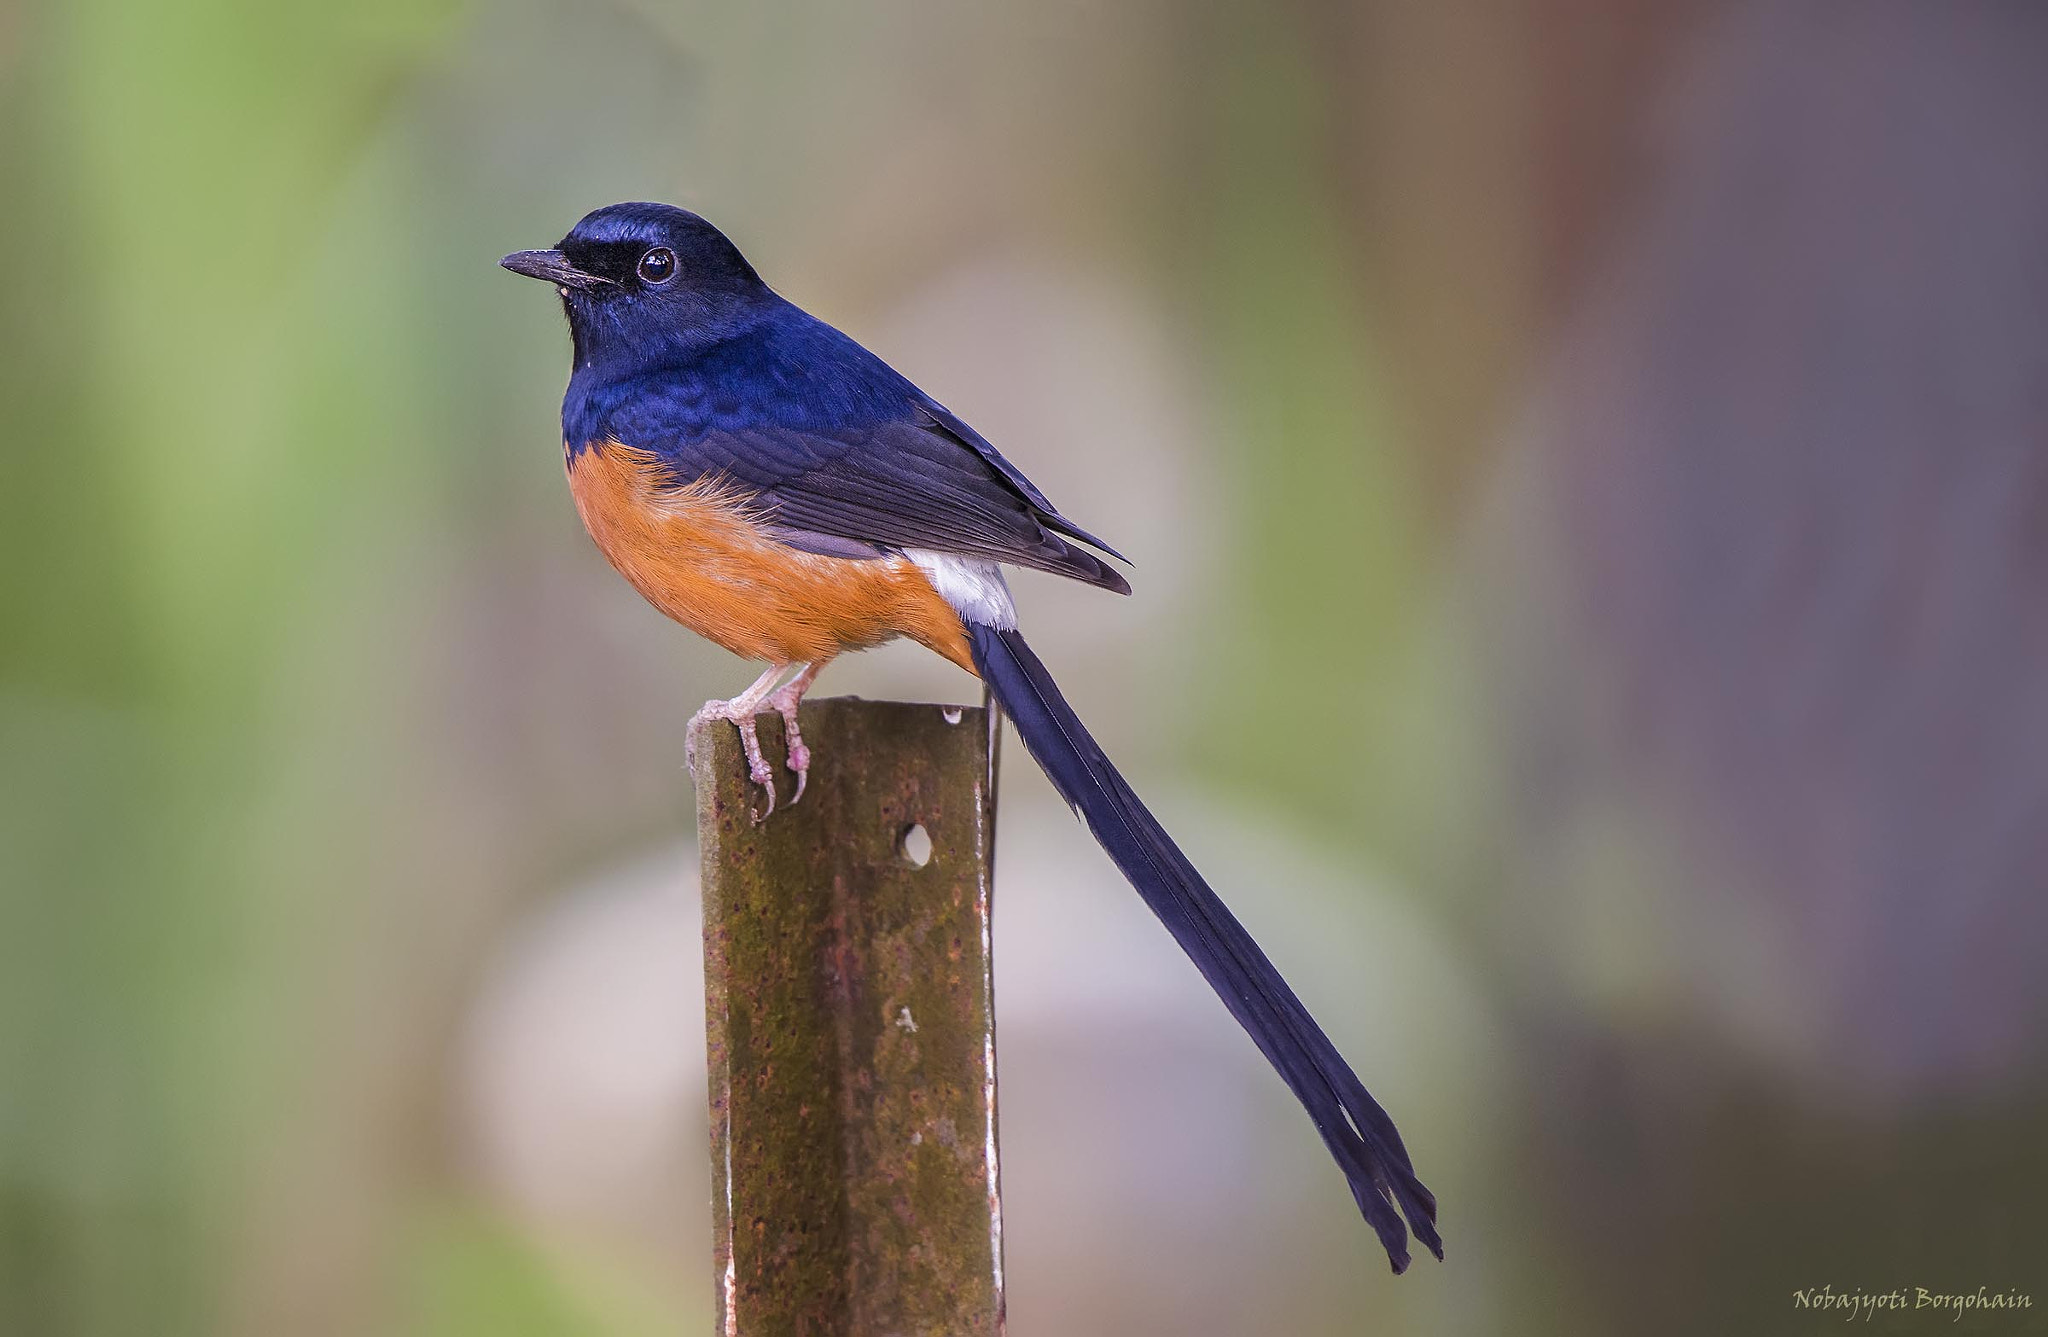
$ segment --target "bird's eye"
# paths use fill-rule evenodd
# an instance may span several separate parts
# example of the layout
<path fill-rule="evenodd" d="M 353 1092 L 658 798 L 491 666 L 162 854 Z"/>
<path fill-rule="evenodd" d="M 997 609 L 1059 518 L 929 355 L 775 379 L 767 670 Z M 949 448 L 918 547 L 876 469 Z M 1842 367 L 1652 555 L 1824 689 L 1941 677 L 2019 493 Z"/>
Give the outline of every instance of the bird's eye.
<path fill-rule="evenodd" d="M 647 251 L 640 259 L 637 270 L 639 278 L 644 282 L 652 285 L 665 284 L 676 272 L 676 257 L 671 249 L 664 247 L 656 247 Z"/>

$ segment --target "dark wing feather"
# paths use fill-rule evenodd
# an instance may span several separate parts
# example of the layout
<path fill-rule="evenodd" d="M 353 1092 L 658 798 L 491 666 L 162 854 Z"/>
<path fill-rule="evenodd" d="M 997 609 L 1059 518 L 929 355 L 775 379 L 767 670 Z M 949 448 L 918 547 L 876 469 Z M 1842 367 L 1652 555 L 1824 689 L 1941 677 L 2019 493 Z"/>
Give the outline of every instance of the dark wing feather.
<path fill-rule="evenodd" d="M 1123 554 L 1066 519 L 1023 473 L 1008 462 L 995 447 L 963 421 L 935 401 L 927 400 L 920 404 L 921 416 L 929 417 L 931 429 L 946 436 L 972 451 L 996 472 L 1033 506 L 1047 528 L 1083 542 L 1121 561 L 1128 561 Z"/>
<path fill-rule="evenodd" d="M 687 445 L 659 452 L 678 484 L 716 473 L 739 485 L 792 546 L 837 556 L 875 555 L 884 550 L 919 548 L 989 559 L 1065 575 L 1122 594 L 1130 585 L 1103 561 L 1062 535 L 1079 536 L 1046 505 L 1039 505 L 986 457 L 932 423 L 901 421 L 870 424 L 855 433 L 829 435 L 776 424 L 710 431 Z"/>

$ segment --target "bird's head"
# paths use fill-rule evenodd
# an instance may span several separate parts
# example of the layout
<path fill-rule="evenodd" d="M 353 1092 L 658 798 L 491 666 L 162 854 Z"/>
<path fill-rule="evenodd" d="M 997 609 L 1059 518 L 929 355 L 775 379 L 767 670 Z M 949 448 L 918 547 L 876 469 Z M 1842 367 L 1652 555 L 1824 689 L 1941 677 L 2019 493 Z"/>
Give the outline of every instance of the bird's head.
<path fill-rule="evenodd" d="M 562 298 L 575 344 L 576 370 L 653 363 L 709 345 L 751 325 L 776 298 L 735 245 L 707 220 L 681 209 L 657 203 L 621 203 L 588 213 L 553 249 L 515 252 L 500 262 L 508 270 L 554 284 Z"/>

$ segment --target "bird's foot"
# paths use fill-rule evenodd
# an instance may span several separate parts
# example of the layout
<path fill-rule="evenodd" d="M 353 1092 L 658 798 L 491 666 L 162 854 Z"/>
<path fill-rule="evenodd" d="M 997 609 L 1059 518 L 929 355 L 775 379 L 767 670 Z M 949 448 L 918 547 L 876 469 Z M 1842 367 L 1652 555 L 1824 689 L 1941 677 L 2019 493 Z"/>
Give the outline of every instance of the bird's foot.
<path fill-rule="evenodd" d="M 804 743 L 799 729 L 798 712 L 802 697 L 815 678 L 819 665 L 806 665 L 797 675 L 766 698 L 766 704 L 777 712 L 784 722 L 787 766 L 797 777 L 797 787 L 790 801 L 792 806 L 799 802 L 805 790 L 812 753 Z"/>
<path fill-rule="evenodd" d="M 773 770 L 763 756 L 754 717 L 774 688 L 775 679 L 783 672 L 782 666 L 772 666 L 745 691 L 732 699 L 708 701 L 691 719 L 686 732 L 686 762 L 694 768 L 695 739 L 698 728 L 707 721 L 726 721 L 735 725 L 740 734 L 751 780 L 766 792 L 766 807 L 749 815 L 757 825 L 774 812 L 776 800 Z"/>
<path fill-rule="evenodd" d="M 773 813 L 776 803 L 774 770 L 766 760 L 760 745 L 755 718 L 759 701 L 746 701 L 743 697 L 730 700 L 710 700 L 692 717 L 689 727 L 692 737 L 700 724 L 709 721 L 723 721 L 731 723 L 738 729 L 748 765 L 749 778 L 765 791 L 766 808 L 751 815 L 757 824 Z M 686 759 L 694 765 L 694 747 L 686 744 Z"/>

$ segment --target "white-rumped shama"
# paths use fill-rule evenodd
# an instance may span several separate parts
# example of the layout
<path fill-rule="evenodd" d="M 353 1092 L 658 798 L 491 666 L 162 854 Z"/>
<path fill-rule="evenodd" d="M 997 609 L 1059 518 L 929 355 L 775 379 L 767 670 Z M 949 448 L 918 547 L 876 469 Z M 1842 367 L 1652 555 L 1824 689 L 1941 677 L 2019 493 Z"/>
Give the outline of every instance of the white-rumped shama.
<path fill-rule="evenodd" d="M 724 234 L 698 216 L 666 205 L 627 202 L 587 214 L 555 248 L 506 255 L 503 267 L 557 286 L 573 338 L 573 369 L 561 412 L 568 477 L 581 518 L 606 558 L 662 613 L 767 670 L 738 697 L 708 703 L 694 720 L 728 720 L 740 730 L 752 776 L 774 805 L 774 773 L 762 756 L 753 719 L 764 706 L 782 715 L 799 802 L 810 758 L 797 730 L 797 705 L 819 670 L 837 654 L 908 636 L 980 677 L 1043 769 L 1306 1108 L 1398 1273 L 1408 1265 L 1408 1227 L 1440 1259 L 1435 1199 L 1416 1177 L 1397 1130 L 1275 968 L 1112 766 L 1020 635 L 1001 563 L 1046 570 L 1123 594 L 1129 584 L 1096 553 L 1119 556 L 1066 517 L 983 437 L 859 344 L 774 293 Z"/>

